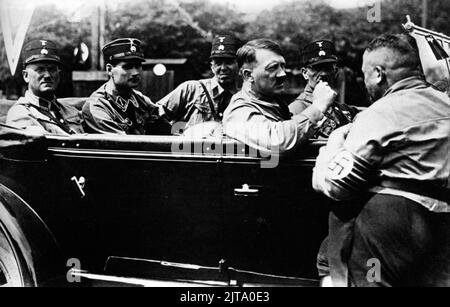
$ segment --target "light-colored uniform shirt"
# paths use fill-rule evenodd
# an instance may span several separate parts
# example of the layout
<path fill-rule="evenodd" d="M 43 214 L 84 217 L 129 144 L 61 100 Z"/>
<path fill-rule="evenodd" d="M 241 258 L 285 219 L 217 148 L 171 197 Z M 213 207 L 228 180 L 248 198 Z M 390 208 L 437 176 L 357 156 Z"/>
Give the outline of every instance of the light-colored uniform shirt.
<path fill-rule="evenodd" d="M 6 124 L 18 128 L 44 134 L 58 134 L 63 135 L 77 133 L 83 133 L 81 112 L 76 107 L 66 104 L 60 102 L 55 98 L 51 101 L 39 97 L 35 95 L 30 91 L 26 91 L 25 95 L 18 100 L 9 110 L 6 119 Z"/>
<path fill-rule="evenodd" d="M 317 127 L 316 125 L 324 116 L 320 110 L 313 106 L 309 106 L 300 114 L 292 115 L 285 104 L 274 101 L 265 101 L 258 99 L 250 89 L 246 88 L 244 83 L 244 88 L 239 92 L 233 96 L 229 106 L 225 111 L 223 120 L 224 132 L 227 136 L 238 140 L 257 150 L 274 154 L 282 154 L 295 149 L 298 145 L 311 137 Z"/>
<path fill-rule="evenodd" d="M 383 97 L 357 116 L 342 144 L 337 146 L 332 133 L 329 143 L 318 157 L 313 177 L 313 186 L 336 200 L 350 199 L 361 191 L 368 190 L 379 193 L 401 196 L 416 202 L 435 212 L 450 212 L 450 207 L 447 201 L 430 195 L 431 187 L 444 192 L 450 175 L 450 98 L 445 94 L 431 87 L 420 77 L 409 77 L 398 82 L 388 89 Z M 415 187 L 423 186 L 422 192 L 408 191 L 391 184 L 393 181 L 405 184 L 415 182 Z"/>
<path fill-rule="evenodd" d="M 220 121 L 222 119 L 224 111 L 228 105 L 233 94 L 222 88 L 215 77 L 208 79 L 187 81 L 181 84 L 173 91 L 157 102 L 157 104 L 163 107 L 166 117 L 170 120 L 172 124 L 181 122 L 185 123 L 184 130 L 201 123 L 212 121 Z M 211 110 L 209 101 L 200 81 L 204 84 L 210 95 L 215 110 Z M 214 113 L 218 116 L 215 118 Z"/>

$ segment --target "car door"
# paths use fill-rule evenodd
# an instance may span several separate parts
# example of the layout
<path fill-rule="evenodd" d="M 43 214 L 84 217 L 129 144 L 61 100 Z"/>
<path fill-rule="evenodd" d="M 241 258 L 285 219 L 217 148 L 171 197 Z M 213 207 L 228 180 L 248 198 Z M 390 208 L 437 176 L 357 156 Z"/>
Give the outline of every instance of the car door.
<path fill-rule="evenodd" d="M 60 193 L 61 206 L 68 206 L 67 197 L 71 194 L 71 212 L 66 214 L 66 225 L 59 225 L 59 233 L 64 240 L 65 248 L 70 254 L 81 258 L 96 270 L 102 268 L 108 256 L 117 256 L 200 264 L 217 266 L 223 254 L 222 233 L 222 213 L 220 157 L 203 152 L 209 145 L 202 142 L 184 144 L 187 150 L 180 150 L 180 146 L 174 141 L 177 137 L 125 136 L 72 136 L 67 138 L 55 138 L 49 149 L 49 163 L 54 169 L 61 189 L 66 191 Z"/>
<path fill-rule="evenodd" d="M 227 257 L 231 266 L 270 274 L 301 277 L 316 277 L 316 259 L 319 246 L 327 234 L 327 220 L 330 201 L 314 191 L 311 185 L 312 168 L 319 148 L 324 142 L 313 142 L 305 145 L 298 153 L 286 159 L 271 161 L 272 165 L 267 165 L 268 161 L 250 153 L 251 149 L 242 147 L 234 152 L 241 154 L 229 154 L 224 156 L 222 173 L 224 180 L 222 194 L 226 205 L 225 218 L 227 222 L 226 240 L 229 247 Z"/>

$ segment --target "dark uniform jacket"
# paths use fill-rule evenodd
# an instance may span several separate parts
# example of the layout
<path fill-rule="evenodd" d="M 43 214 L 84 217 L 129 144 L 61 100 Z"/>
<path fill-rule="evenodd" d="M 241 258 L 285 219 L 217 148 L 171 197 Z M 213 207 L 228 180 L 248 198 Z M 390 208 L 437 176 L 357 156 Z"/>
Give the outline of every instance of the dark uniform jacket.
<path fill-rule="evenodd" d="M 332 131 L 339 127 L 347 124 L 351 122 L 355 116 L 359 111 L 357 108 L 344 104 L 334 103 L 325 114 L 324 120 L 319 124 L 319 128 L 314 132 L 313 138 L 328 138 Z M 314 89 L 308 83 L 304 91 L 297 99 L 292 102 L 289 106 L 290 111 L 294 114 L 298 114 L 300 113 L 312 104 L 312 94 Z"/>
<path fill-rule="evenodd" d="M 38 97 L 29 91 L 27 91 L 24 96 L 19 99 L 9 110 L 7 116 L 6 123 L 11 126 L 43 134 L 70 134 L 83 133 L 81 112 L 76 107 L 59 102 L 55 98 L 51 101 Z"/>
<path fill-rule="evenodd" d="M 150 99 L 138 91 L 132 90 L 130 97 L 126 98 L 119 96 L 111 83 L 107 82 L 91 95 L 83 106 L 82 113 L 84 120 L 85 132 L 90 133 L 131 134 L 137 135 L 152 134 L 170 134 L 170 124 L 159 115 L 158 108 Z"/>

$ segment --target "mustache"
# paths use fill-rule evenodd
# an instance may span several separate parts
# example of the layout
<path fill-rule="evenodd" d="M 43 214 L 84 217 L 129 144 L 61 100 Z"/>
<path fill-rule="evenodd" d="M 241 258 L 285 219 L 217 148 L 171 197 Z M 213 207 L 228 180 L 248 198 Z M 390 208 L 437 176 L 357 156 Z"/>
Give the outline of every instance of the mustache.
<path fill-rule="evenodd" d="M 285 82 L 287 78 L 285 77 L 277 77 L 275 81 L 276 86 L 277 85 L 281 85 L 285 83 L 283 82 Z"/>

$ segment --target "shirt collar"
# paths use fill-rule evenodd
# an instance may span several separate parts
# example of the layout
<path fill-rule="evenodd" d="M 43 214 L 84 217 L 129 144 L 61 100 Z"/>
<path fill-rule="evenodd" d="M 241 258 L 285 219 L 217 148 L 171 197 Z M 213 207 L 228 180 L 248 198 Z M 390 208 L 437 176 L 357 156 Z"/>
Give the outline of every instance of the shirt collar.
<path fill-rule="evenodd" d="M 242 89 L 243 92 L 253 101 L 261 105 L 263 105 L 269 107 L 279 107 L 280 103 L 273 99 L 274 100 L 263 100 L 257 97 L 252 89 L 247 86 L 244 86 Z"/>
<path fill-rule="evenodd" d="M 279 102 L 274 99 L 270 101 L 264 100 L 259 99 L 249 87 L 245 86 L 241 89 L 241 90 L 245 96 L 249 98 L 251 102 L 259 105 L 266 108 L 267 109 L 274 113 L 279 115 L 282 118 L 286 120 L 286 119 L 290 119 L 292 116 L 286 104 Z"/>
<path fill-rule="evenodd" d="M 122 97 L 119 93 L 115 87 L 111 79 L 110 81 L 109 81 L 105 84 L 104 89 L 105 93 L 110 97 L 112 101 L 120 107 L 124 112 L 127 110 L 128 106 L 130 103 L 134 105 L 137 109 L 139 106 L 135 96 L 132 94 L 134 94 L 134 90 L 132 89 L 130 93 L 130 97 L 126 98 Z"/>
<path fill-rule="evenodd" d="M 222 88 L 218 82 L 217 78 L 215 77 L 214 77 L 210 79 L 210 88 L 214 99 L 220 96 L 226 90 Z"/>
<path fill-rule="evenodd" d="M 27 90 L 24 95 L 28 104 L 29 103 L 49 111 L 53 105 L 55 108 L 60 109 L 57 103 L 55 102 L 57 101 L 55 95 L 51 101 L 41 97 L 39 97 L 34 94 L 29 90 Z"/>
<path fill-rule="evenodd" d="M 395 83 L 384 93 L 383 97 L 392 93 L 402 90 L 414 88 L 425 88 L 429 86 L 425 80 L 422 77 L 418 76 L 412 76 L 401 80 Z"/>

